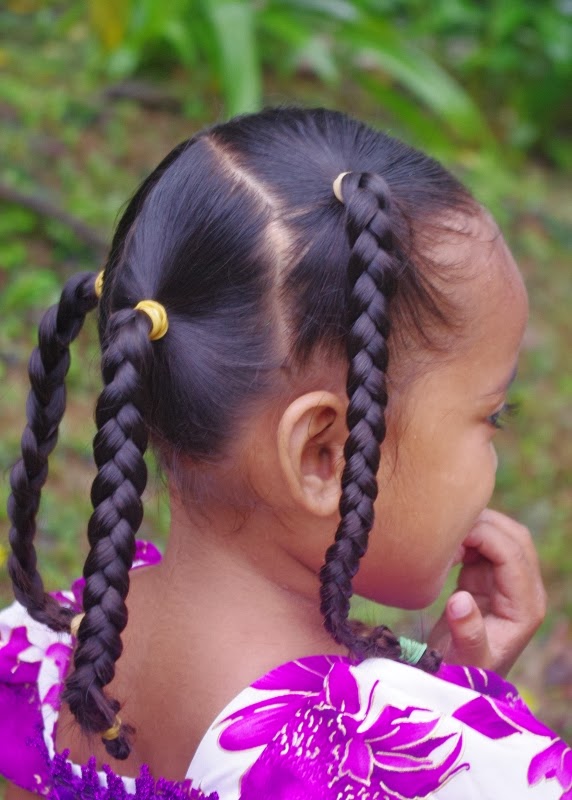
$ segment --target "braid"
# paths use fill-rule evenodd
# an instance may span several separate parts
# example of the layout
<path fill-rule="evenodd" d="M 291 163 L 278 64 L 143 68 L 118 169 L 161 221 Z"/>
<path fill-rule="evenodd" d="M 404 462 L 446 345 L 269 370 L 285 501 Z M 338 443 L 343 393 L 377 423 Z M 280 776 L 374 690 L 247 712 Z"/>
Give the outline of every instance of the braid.
<path fill-rule="evenodd" d="M 105 695 L 104 688 L 115 676 L 115 664 L 122 652 L 121 634 L 127 623 L 126 598 L 129 586 L 129 574 L 135 551 L 135 536 L 143 517 L 141 497 L 148 480 L 144 456 L 149 435 L 143 418 L 145 377 L 149 374 L 152 356 L 148 317 L 131 309 L 124 309 L 110 316 L 106 336 L 109 342 L 102 358 L 102 369 L 105 386 L 98 400 L 96 411 L 97 434 L 94 440 L 94 454 L 98 472 L 93 484 L 91 497 L 94 508 L 88 527 L 88 537 L 91 549 L 85 564 L 84 618 L 79 628 L 74 671 L 67 681 L 64 698 L 83 729 L 90 732 L 104 732 L 114 724 L 119 704 Z M 111 741 L 103 739 L 108 753 L 119 760 L 127 758 L 130 751 L 129 738 L 134 729 L 122 724 L 119 736 Z"/>
<path fill-rule="evenodd" d="M 397 637 L 384 625 L 368 631 L 348 621 L 353 578 L 358 570 L 360 560 L 367 550 L 369 533 L 374 522 L 374 503 L 378 493 L 377 474 L 380 461 L 380 446 L 386 436 L 385 411 L 387 403 L 386 375 L 388 362 L 389 304 L 397 288 L 394 246 L 389 216 L 390 204 L 388 186 L 380 176 L 369 173 L 348 173 L 343 179 L 343 193 L 346 212 L 346 227 L 350 245 L 347 353 L 349 362 L 347 388 L 349 402 L 347 414 L 348 436 L 344 449 L 345 465 L 342 476 L 340 508 L 341 519 L 333 543 L 326 552 L 325 563 L 321 571 L 321 608 L 327 629 L 337 641 L 361 658 L 379 655 L 399 661 L 401 650 Z M 431 650 L 419 661 L 422 668 L 435 671 L 439 664 L 439 657 Z"/>
<path fill-rule="evenodd" d="M 11 493 L 8 502 L 8 513 L 11 523 L 9 538 L 11 549 L 8 566 L 16 599 L 25 607 L 33 618 L 57 631 L 68 630 L 71 611 L 63 608 L 45 592 L 43 583 L 37 568 L 37 557 L 33 542 L 36 531 L 36 516 L 39 506 L 42 488 L 48 475 L 48 458 L 57 443 L 59 426 L 65 410 L 66 400 L 65 379 L 70 363 L 69 347 L 80 331 L 87 313 L 98 305 L 94 287 L 95 273 L 81 273 L 68 280 L 62 292 L 59 303 L 49 308 L 41 320 L 39 328 L 39 341 L 30 358 L 28 370 L 31 386 L 26 405 L 27 423 L 21 441 L 22 458 L 13 466 L 10 477 Z"/>

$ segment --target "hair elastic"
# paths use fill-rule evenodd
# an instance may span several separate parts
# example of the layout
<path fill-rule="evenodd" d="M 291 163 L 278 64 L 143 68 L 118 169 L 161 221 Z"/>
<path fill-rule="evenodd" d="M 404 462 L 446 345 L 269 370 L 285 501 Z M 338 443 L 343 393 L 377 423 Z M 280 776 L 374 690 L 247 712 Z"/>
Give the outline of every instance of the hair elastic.
<path fill-rule="evenodd" d="M 333 183 L 333 190 L 334 194 L 338 200 L 342 203 L 344 202 L 341 190 L 341 186 L 342 180 L 344 176 L 350 174 L 349 172 L 341 172 L 336 178 Z"/>
<path fill-rule="evenodd" d="M 148 316 L 151 321 L 152 325 L 149 335 L 149 340 L 154 341 L 160 339 L 165 335 L 168 329 L 168 321 L 166 309 L 163 305 L 153 300 L 142 300 L 135 307 L 135 311 L 142 311 Z"/>
<path fill-rule="evenodd" d="M 428 647 L 428 643 L 423 643 L 404 637 L 399 637 L 399 643 L 401 650 L 401 660 L 414 666 L 418 664 Z"/>
<path fill-rule="evenodd" d="M 80 625 L 85 616 L 85 612 L 74 616 L 70 623 L 70 631 L 73 637 L 77 638 Z"/>
<path fill-rule="evenodd" d="M 119 737 L 122 723 L 120 718 L 116 715 L 113 725 L 108 729 L 101 734 L 101 738 L 107 741 L 111 741 L 116 739 Z"/>
<path fill-rule="evenodd" d="M 104 271 L 102 270 L 97 274 L 94 284 L 94 292 L 98 300 L 100 298 L 102 293 L 103 287 Z"/>
<path fill-rule="evenodd" d="M 112 726 L 102 733 L 101 735 L 104 740 L 111 741 L 117 739 L 120 733 L 122 723 L 120 718 L 117 715 Z M 71 635 L 75 638 L 77 638 L 79 628 L 85 616 L 85 612 L 74 616 L 70 623 L 70 629 Z"/>

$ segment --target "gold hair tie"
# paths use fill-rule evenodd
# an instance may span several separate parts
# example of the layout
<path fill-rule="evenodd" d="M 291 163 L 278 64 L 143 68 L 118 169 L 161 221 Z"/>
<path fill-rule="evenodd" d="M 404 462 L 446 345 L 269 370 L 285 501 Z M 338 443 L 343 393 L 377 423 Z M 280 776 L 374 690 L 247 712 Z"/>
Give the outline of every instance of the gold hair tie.
<path fill-rule="evenodd" d="M 351 173 L 348 172 L 341 172 L 333 182 L 333 190 L 334 194 L 338 200 L 342 203 L 344 202 L 341 190 L 342 179 L 347 175 Z"/>
<path fill-rule="evenodd" d="M 85 613 L 80 613 L 82 614 L 75 615 L 72 619 L 70 623 L 70 629 L 71 635 L 75 638 L 77 638 L 80 625 L 85 616 Z"/>
<path fill-rule="evenodd" d="M 148 316 L 151 321 L 152 325 L 149 335 L 149 340 L 154 341 L 160 339 L 167 333 L 168 327 L 168 323 L 167 312 L 163 305 L 153 300 L 142 300 L 135 306 L 135 310 L 143 311 Z"/>
<path fill-rule="evenodd" d="M 97 276 L 94 283 L 94 290 L 95 294 L 98 299 L 100 298 L 103 290 L 104 271 L 100 271 Z"/>
<path fill-rule="evenodd" d="M 114 724 L 108 729 L 101 734 L 101 738 L 107 741 L 113 741 L 119 737 L 122 723 L 120 718 L 117 715 L 115 718 Z"/>

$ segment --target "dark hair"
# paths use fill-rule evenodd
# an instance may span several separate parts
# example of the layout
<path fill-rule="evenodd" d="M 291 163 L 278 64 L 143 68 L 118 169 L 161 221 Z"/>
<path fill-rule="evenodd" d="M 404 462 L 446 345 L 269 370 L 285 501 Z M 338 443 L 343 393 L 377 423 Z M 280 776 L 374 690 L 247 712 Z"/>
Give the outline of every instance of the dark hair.
<path fill-rule="evenodd" d="M 321 572 L 321 608 L 330 634 L 357 656 L 378 655 L 400 659 L 399 641 L 387 628 L 357 629 L 347 621 L 353 579 L 367 546 L 377 488 L 376 477 L 384 434 L 389 327 L 414 333 L 430 347 L 429 331 L 448 328 L 454 319 L 425 244 L 454 212 L 475 213 L 476 205 L 469 194 L 437 161 L 343 114 L 324 110 L 273 109 L 214 126 L 177 147 L 145 181 L 130 202 L 118 226 L 105 269 L 99 319 L 104 387 L 97 404 L 94 450 L 98 471 L 92 490 L 93 511 L 87 532 L 91 549 L 85 565 L 84 619 L 79 629 L 74 671 L 67 681 L 65 698 L 84 731 L 103 732 L 113 724 L 119 704 L 104 694 L 122 649 L 120 636 L 127 622 L 126 599 L 137 531 L 143 516 L 141 496 L 147 480 L 144 456 L 149 436 L 167 470 L 175 471 L 180 460 L 205 468 L 223 459 L 234 430 L 258 399 L 272 390 L 277 368 L 285 363 L 302 368 L 319 348 L 332 357 L 348 359 L 348 429 L 340 506 L 341 521 Z M 71 613 L 44 593 L 33 546 L 37 505 L 65 404 L 64 379 L 69 363 L 68 345 L 79 332 L 85 313 L 96 305 L 92 273 L 70 279 L 57 306 L 48 311 L 40 326 L 40 342 L 30 361 L 31 389 L 21 459 L 12 471 L 10 572 L 16 596 L 34 618 L 57 630 L 68 630 Z M 157 342 L 149 342 L 149 319 L 133 307 L 142 299 L 155 299 L 168 309 L 169 333 Z M 123 724 L 119 738 L 104 743 L 114 758 L 128 757 L 130 728 Z M 435 672 L 440 657 L 427 651 L 419 666 Z M 343 204 L 333 194 L 332 182 L 342 171 Z"/>

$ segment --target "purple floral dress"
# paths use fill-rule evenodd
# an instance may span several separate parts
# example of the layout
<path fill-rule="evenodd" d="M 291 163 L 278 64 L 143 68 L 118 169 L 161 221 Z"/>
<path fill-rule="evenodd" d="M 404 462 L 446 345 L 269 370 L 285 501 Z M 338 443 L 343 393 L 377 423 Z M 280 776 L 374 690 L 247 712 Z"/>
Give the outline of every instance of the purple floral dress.
<path fill-rule="evenodd" d="M 54 743 L 63 680 L 72 656 L 73 639 L 68 634 L 57 634 L 32 621 L 17 602 L 0 614 L 0 773 L 18 786 L 54 800 L 129 800 L 367 800 L 572 800 L 572 751 L 528 711 L 513 686 L 489 671 L 445 665 L 435 677 L 411 667 L 383 659 L 368 659 L 358 664 L 342 656 L 311 656 L 278 667 L 241 692 L 213 722 L 194 755 L 184 781 L 177 783 L 154 777 L 145 766 L 137 779 L 123 778 L 106 766 L 99 772 L 93 760 L 82 766 L 70 762 L 67 752 L 57 754 Z M 139 543 L 135 568 L 156 564 L 160 557 L 153 545 Z M 76 610 L 81 609 L 82 580 L 57 598 Z"/>

